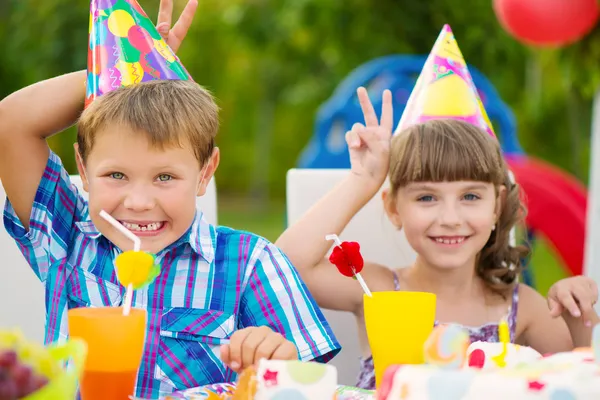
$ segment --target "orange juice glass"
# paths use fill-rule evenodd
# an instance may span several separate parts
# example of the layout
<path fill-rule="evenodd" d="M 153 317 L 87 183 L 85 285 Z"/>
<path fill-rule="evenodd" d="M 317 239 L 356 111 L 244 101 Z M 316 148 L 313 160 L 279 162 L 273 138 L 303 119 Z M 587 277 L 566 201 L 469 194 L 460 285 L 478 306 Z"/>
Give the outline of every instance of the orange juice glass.
<path fill-rule="evenodd" d="M 88 344 L 88 354 L 80 384 L 81 396 L 83 400 L 102 400 L 106 399 L 127 400 L 135 394 L 135 383 L 143 352 L 147 319 L 146 310 L 132 309 L 128 316 L 123 316 L 123 307 L 103 307 L 101 308 L 80 308 L 68 310 L 68 316 L 70 337 L 83 339 Z"/>
<path fill-rule="evenodd" d="M 364 295 L 364 313 L 367 335 L 372 354 L 376 379 L 376 387 L 378 388 L 382 382 L 385 371 L 389 366 L 399 364 L 422 364 L 424 360 L 424 344 L 434 328 L 436 308 L 436 294 L 421 292 L 395 291 L 393 292 L 374 292 L 371 297 Z"/>

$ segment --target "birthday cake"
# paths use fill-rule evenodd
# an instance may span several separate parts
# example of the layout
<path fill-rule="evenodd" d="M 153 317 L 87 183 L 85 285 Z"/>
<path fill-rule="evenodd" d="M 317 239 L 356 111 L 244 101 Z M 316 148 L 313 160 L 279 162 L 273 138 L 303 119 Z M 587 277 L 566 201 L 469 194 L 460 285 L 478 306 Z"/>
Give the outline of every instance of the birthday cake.
<path fill-rule="evenodd" d="M 437 365 L 401 366 L 389 367 L 376 397 L 381 400 L 393 399 L 416 400 L 494 400 L 498 399 L 525 400 L 563 400 L 600 399 L 600 366 L 589 349 L 580 349 L 572 352 L 560 353 L 530 362 L 517 363 L 503 368 L 483 369 L 468 367 L 457 369 L 446 369 Z"/>
<path fill-rule="evenodd" d="M 476 342 L 470 344 L 466 331 L 455 325 L 440 326 L 436 327 L 424 345 L 424 357 L 427 364 L 394 366 L 387 369 L 377 394 L 379 400 L 397 399 L 412 400 L 493 400 L 497 399 L 526 400 L 563 400 L 600 399 L 600 350 L 600 325 L 596 326 L 593 333 L 593 347 L 576 349 L 572 351 L 549 355 L 545 357 L 530 347 L 516 345 L 508 342 L 508 327 L 505 320 L 499 325 L 501 343 L 490 343 Z"/>
<path fill-rule="evenodd" d="M 346 396 L 339 396 L 343 392 L 337 384 L 337 370 L 334 366 L 313 362 L 270 360 L 263 359 L 255 366 L 247 368 L 239 375 L 237 384 L 224 384 L 207 386 L 167 397 L 168 400 L 181 399 L 236 400 L 328 400 L 346 398 L 369 398 L 364 396 L 354 397 L 350 394 Z"/>
<path fill-rule="evenodd" d="M 268 360 L 262 359 L 255 368 L 248 368 L 240 376 L 236 390 L 231 400 L 252 400 L 331 399 L 335 398 L 337 387 L 337 369 L 333 366 L 319 363 L 295 361 Z"/>
<path fill-rule="evenodd" d="M 470 344 L 467 350 L 467 360 L 468 366 L 487 370 L 501 368 L 494 358 L 502 352 L 503 343 L 491 343 L 478 341 Z M 506 347 L 506 353 L 503 358 L 504 367 L 513 367 L 525 363 L 533 363 L 542 358 L 542 355 L 531 347 L 508 343 Z"/>

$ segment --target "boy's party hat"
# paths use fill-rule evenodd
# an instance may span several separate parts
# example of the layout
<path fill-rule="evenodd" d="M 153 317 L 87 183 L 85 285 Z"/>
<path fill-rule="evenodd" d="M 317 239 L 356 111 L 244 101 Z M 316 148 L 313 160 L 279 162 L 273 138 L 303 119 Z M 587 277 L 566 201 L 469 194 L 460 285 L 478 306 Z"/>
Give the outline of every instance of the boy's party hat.
<path fill-rule="evenodd" d="M 494 130 L 485 110 L 461 52 L 449 25 L 445 25 L 437 39 L 411 94 L 395 133 L 396 134 L 412 125 L 434 119 L 448 118 L 462 120 L 473 124 L 487 131 L 491 136 L 495 137 Z"/>
<path fill-rule="evenodd" d="M 154 25 L 136 0 L 91 0 L 89 33 L 87 88 L 85 106 L 87 107 L 95 98 L 120 87 L 153 80 L 191 80 L 190 75 L 156 29 Z"/>

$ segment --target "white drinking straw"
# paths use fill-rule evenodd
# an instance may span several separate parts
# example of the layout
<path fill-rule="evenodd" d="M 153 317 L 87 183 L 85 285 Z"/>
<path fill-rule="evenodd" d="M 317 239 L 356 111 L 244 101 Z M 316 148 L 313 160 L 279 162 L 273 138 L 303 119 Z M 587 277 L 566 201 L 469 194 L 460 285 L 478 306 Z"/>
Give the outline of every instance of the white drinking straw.
<path fill-rule="evenodd" d="M 134 251 L 140 251 L 141 245 L 141 241 L 139 237 L 138 237 L 125 227 L 118 221 L 109 214 L 103 210 L 100 211 L 100 216 L 131 240 L 133 241 L 134 245 Z M 131 283 L 127 287 L 126 294 L 124 302 L 123 315 L 127 316 L 130 312 L 132 304 L 133 294 L 133 287 Z"/>
<path fill-rule="evenodd" d="M 369 297 L 372 297 L 372 294 L 365 282 L 360 273 L 357 273 L 354 266 L 352 265 L 351 267 L 352 271 L 357 279 L 363 290 Z M 330 234 L 325 237 L 326 241 L 327 240 L 335 241 L 334 242 L 336 246 L 341 246 L 342 243 L 339 238 L 336 234 Z"/>

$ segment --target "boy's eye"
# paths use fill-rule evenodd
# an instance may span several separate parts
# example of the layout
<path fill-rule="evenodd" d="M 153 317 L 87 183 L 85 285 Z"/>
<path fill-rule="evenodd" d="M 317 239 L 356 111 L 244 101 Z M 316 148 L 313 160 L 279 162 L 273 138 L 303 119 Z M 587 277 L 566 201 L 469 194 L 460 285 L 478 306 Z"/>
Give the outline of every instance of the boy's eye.
<path fill-rule="evenodd" d="M 123 173 L 118 172 L 114 172 L 109 175 L 110 177 L 117 180 L 121 180 L 125 177 Z"/>
<path fill-rule="evenodd" d="M 158 176 L 158 180 L 163 182 L 172 180 L 172 176 L 167 174 L 162 174 Z"/>
<path fill-rule="evenodd" d="M 478 200 L 480 197 L 474 194 L 470 193 L 469 193 L 464 196 L 465 200 L 471 201 L 476 200 Z"/>
<path fill-rule="evenodd" d="M 433 196 L 429 195 L 423 195 L 425 196 L 420 196 L 417 200 L 417 201 L 422 202 L 428 202 L 433 201 Z"/>

